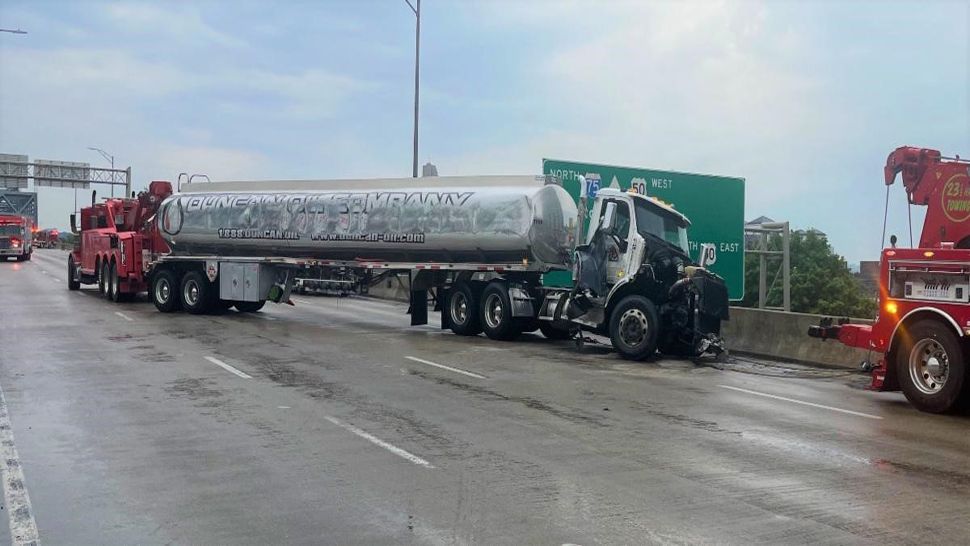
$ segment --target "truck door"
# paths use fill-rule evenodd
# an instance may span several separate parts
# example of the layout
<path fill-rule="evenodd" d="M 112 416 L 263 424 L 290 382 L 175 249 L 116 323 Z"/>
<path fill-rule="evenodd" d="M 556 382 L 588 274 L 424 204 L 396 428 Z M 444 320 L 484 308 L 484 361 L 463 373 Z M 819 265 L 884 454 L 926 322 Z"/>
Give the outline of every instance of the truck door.
<path fill-rule="evenodd" d="M 613 202 L 616 206 L 616 228 L 614 232 L 614 236 L 609 238 L 607 242 L 607 284 L 612 286 L 629 274 L 630 238 L 633 227 L 631 220 L 631 212 L 629 204 L 625 199 L 604 199 L 599 211 L 601 217 L 605 213 L 607 204 Z"/>

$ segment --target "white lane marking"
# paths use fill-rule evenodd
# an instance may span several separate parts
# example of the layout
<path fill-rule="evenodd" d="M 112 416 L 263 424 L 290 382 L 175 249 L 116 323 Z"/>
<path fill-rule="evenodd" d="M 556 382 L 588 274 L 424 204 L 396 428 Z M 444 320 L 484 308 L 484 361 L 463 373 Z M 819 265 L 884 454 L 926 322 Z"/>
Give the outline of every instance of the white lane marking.
<path fill-rule="evenodd" d="M 18 453 L 15 446 L 13 431 L 2 387 L 0 387 L 0 469 L 2 469 L 4 498 L 9 522 L 10 533 L 14 544 L 29 544 L 39 542 L 39 535 Z"/>
<path fill-rule="evenodd" d="M 132 321 L 134 320 L 130 317 L 121 312 L 116 311 L 115 314 L 120 317 L 128 321 Z"/>
<path fill-rule="evenodd" d="M 45 270 L 40 271 L 43 272 L 41 273 L 46 275 L 49 273 Z"/>
<path fill-rule="evenodd" d="M 429 462 L 403 449 L 399 448 L 376 437 L 356 427 L 331 416 L 324 416 L 326 420 L 367 440 L 417 465 L 431 469 L 435 468 Z"/>
<path fill-rule="evenodd" d="M 411 356 L 407 356 L 404 358 L 427 365 L 443 369 L 475 378 L 480 379 L 487 379 L 487 377 L 476 373 L 440 364 L 426 360 Z"/>
<path fill-rule="evenodd" d="M 204 358 L 209 361 L 238 376 L 245 379 L 251 379 L 253 377 L 241 371 L 230 365 L 225 363 L 218 359 L 210 356 L 205 356 Z"/>
<path fill-rule="evenodd" d="M 862 417 L 879 420 L 884 417 L 824 405 L 765 393 L 726 385 L 719 385 L 719 387 L 749 394 L 799 404 Z"/>

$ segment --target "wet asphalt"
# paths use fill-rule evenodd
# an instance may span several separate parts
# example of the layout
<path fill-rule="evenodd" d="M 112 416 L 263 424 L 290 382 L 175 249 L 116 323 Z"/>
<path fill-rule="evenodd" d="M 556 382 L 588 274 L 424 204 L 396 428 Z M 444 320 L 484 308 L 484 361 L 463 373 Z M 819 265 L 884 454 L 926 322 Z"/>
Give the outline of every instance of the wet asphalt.
<path fill-rule="evenodd" d="M 630 364 L 604 346 L 549 342 L 536 333 L 514 343 L 457 337 L 434 326 L 409 328 L 404 305 L 362 298 L 296 297 L 296 307 L 269 305 L 253 316 L 231 312 L 218 316 L 162 315 L 147 301 L 115 304 L 100 298 L 92 287 L 69 293 L 66 286 L 66 252 L 39 249 L 30 263 L 0 262 L 0 378 L 32 515 L 42 544 L 753 544 L 955 544 L 970 541 L 970 417 L 925 415 L 912 409 L 900 394 L 865 392 L 866 377 L 851 372 L 813 369 L 740 358 L 717 367 L 674 359 Z M 6 509 L 0 513 L 0 540 L 9 540 Z"/>

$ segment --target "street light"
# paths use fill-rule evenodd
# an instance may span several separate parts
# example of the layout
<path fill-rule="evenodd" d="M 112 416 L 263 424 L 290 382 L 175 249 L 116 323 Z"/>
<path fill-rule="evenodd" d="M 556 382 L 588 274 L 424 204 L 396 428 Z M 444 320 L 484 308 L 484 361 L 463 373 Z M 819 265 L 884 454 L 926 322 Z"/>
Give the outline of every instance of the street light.
<path fill-rule="evenodd" d="M 412 5 L 411 0 L 404 0 L 416 16 L 415 79 L 414 106 L 413 156 L 413 177 L 418 178 L 418 130 L 419 108 L 419 71 L 420 49 L 420 26 L 421 0 L 415 0 L 416 5 Z"/>
<path fill-rule="evenodd" d="M 95 147 L 89 147 L 86 149 L 98 152 L 104 159 L 110 161 L 111 169 L 114 170 L 114 156 L 108 153 L 102 149 Z M 113 197 L 114 190 L 114 186 L 112 183 L 111 188 L 111 197 Z"/>
<path fill-rule="evenodd" d="M 0 32 L 5 32 L 13 34 L 19 34 L 23 35 L 27 34 L 27 32 L 20 29 L 6 29 L 0 28 Z"/>

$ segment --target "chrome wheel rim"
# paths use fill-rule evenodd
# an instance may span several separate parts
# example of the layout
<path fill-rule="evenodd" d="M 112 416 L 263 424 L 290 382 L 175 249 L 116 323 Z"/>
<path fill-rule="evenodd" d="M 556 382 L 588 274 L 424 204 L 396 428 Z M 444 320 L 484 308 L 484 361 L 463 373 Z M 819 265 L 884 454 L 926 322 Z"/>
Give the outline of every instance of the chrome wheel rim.
<path fill-rule="evenodd" d="M 909 357 L 909 370 L 911 379 L 915 387 L 923 394 L 937 394 L 945 387 L 949 374 L 949 364 L 947 352 L 937 340 L 929 338 L 920 340 L 914 345 Z"/>
<path fill-rule="evenodd" d="M 183 295 L 186 303 L 190 306 L 195 306 L 199 299 L 199 287 L 195 281 L 190 281 L 186 283 Z"/>
<path fill-rule="evenodd" d="M 629 309 L 622 314 L 620 320 L 619 334 L 622 341 L 627 345 L 632 347 L 640 344 L 647 338 L 649 327 L 646 315 L 639 309 Z"/>
<path fill-rule="evenodd" d="M 169 283 L 167 279 L 161 279 L 156 283 L 155 292 L 155 296 L 157 301 L 163 304 L 167 303 L 171 295 L 171 288 Z"/>
<path fill-rule="evenodd" d="M 467 321 L 468 315 L 468 297 L 462 292 L 457 292 L 452 296 L 451 315 L 452 322 L 459 324 L 463 324 Z"/>
<path fill-rule="evenodd" d="M 495 329 L 500 326 L 504 317 L 504 310 L 502 300 L 498 294 L 491 294 L 486 298 L 485 305 L 485 316 L 486 322 L 490 328 Z"/>

